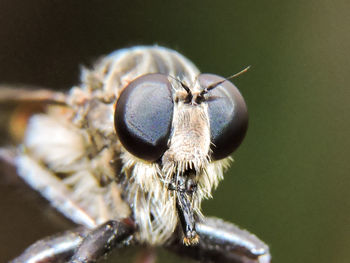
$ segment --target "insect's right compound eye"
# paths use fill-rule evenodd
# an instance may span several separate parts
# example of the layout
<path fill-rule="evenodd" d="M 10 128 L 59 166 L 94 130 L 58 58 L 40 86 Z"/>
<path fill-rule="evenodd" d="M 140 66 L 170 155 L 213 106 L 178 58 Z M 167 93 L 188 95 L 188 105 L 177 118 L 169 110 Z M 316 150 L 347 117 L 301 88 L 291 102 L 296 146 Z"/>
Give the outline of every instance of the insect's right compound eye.
<path fill-rule="evenodd" d="M 132 154 L 141 159 L 152 162 L 158 160 L 167 149 L 167 144 L 170 134 L 172 122 L 173 112 L 172 88 L 167 76 L 160 74 L 148 74 L 140 77 L 129 83 L 122 92 L 117 101 L 115 110 L 114 123 L 118 137 L 124 147 Z"/>

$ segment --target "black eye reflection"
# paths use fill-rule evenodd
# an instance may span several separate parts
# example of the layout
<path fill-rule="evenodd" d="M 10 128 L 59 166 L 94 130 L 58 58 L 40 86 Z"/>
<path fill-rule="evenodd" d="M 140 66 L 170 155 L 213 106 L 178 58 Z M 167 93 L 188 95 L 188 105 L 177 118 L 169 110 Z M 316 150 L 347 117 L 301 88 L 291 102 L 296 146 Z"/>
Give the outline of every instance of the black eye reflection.
<path fill-rule="evenodd" d="M 234 151 L 236 150 L 243 140 L 248 126 L 248 114 L 246 104 L 238 89 L 229 81 L 225 78 L 212 74 L 199 74 L 198 79 L 199 83 L 203 91 L 199 97 L 202 100 L 207 101 L 209 118 L 210 123 L 212 159 L 217 160 L 222 159 L 230 155 Z"/>
<path fill-rule="evenodd" d="M 157 74 L 146 74 L 136 79 L 127 85 L 121 93 L 117 101 L 115 110 L 114 121 L 115 129 L 119 139 L 124 147 L 132 154 L 141 159 L 152 162 L 158 160 L 167 149 L 167 143 L 170 135 L 173 113 L 172 87 L 166 75 Z"/>

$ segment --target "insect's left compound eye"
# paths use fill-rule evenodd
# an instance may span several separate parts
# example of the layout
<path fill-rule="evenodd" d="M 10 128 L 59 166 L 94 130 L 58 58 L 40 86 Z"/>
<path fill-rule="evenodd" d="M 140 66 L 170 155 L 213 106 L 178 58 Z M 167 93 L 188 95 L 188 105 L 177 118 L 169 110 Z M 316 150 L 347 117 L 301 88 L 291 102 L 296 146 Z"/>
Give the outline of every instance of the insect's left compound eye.
<path fill-rule="evenodd" d="M 171 84 L 165 75 L 159 74 L 148 74 L 140 77 L 131 82 L 122 92 L 116 104 L 114 125 L 119 139 L 124 147 L 132 154 L 141 159 L 148 161 L 155 161 L 160 158 L 167 148 L 167 143 L 170 133 L 173 114 L 173 105 Z"/>
<path fill-rule="evenodd" d="M 246 132 L 248 124 L 248 117 L 247 108 L 244 100 L 238 89 L 229 81 L 227 80 L 207 92 L 205 101 L 208 103 L 208 111 L 210 123 L 210 127 L 212 147 L 212 160 L 218 160 L 227 157 L 241 144 Z M 224 78 L 213 74 L 199 74 L 198 80 L 202 89 L 207 88 L 214 84 L 225 80 Z"/>

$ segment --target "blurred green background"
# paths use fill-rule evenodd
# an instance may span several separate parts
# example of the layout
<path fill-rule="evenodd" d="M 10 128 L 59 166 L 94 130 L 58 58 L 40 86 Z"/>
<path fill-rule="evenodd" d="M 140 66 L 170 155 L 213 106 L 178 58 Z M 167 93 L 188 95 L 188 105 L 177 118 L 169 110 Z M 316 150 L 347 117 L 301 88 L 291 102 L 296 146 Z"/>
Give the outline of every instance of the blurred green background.
<path fill-rule="evenodd" d="M 346 0 L 242 1 L 39 1 L 0 0 L 0 83 L 37 85 L 57 89 L 66 89 L 79 82 L 79 65 L 90 65 L 99 56 L 120 48 L 140 44 L 160 44 L 175 49 L 192 60 L 202 71 L 228 76 L 241 70 L 244 66 L 253 65 L 250 71 L 234 81 L 246 98 L 250 115 L 250 126 L 245 141 L 234 155 L 235 162 L 211 200 L 204 202 L 204 214 L 215 215 L 237 224 L 256 234 L 271 247 L 273 262 L 293 263 L 297 262 L 338 263 L 349 262 L 350 236 L 350 181 L 349 177 L 350 159 L 349 120 L 350 98 L 349 76 L 350 72 L 350 2 Z M 30 197 L 14 184 L 1 179 L 0 190 L 0 262 L 4 262 L 17 255 L 27 246 L 38 239 L 73 226 L 66 221 L 53 216 L 37 198 Z M 161 251 L 158 262 L 191 262 Z M 117 258 L 117 262 L 130 262 L 134 255 L 125 254 L 125 259 Z"/>

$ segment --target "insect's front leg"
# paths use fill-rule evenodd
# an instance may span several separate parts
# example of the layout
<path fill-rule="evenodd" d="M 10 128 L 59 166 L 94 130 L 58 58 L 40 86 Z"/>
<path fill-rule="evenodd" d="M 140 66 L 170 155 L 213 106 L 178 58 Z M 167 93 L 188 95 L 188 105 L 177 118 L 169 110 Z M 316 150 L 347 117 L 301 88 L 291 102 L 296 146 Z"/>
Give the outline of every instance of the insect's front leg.
<path fill-rule="evenodd" d="M 122 246 L 127 245 L 130 241 L 134 232 L 134 226 L 121 222 L 111 220 L 103 224 L 96 228 L 87 235 L 81 243 L 70 260 L 69 263 L 93 263 L 109 252 L 113 249 L 118 246 Z"/>
<path fill-rule="evenodd" d="M 169 248 L 178 254 L 193 258 L 202 262 L 215 262 L 238 263 L 270 263 L 271 258 L 268 246 L 257 237 L 245 230 L 243 230 L 232 224 L 217 218 L 212 218 L 208 217 L 202 222 L 196 222 L 196 229 L 200 242 L 195 246 L 183 246 L 179 240 L 175 240 Z"/>
<path fill-rule="evenodd" d="M 81 227 L 75 230 L 48 237 L 38 241 L 29 247 L 18 257 L 9 262 L 12 263 L 20 263 L 24 262 L 39 263 L 48 263 L 52 262 L 59 263 L 69 262 L 80 263 L 91 263 L 96 261 L 115 247 L 127 245 L 131 238 L 135 228 L 131 225 L 126 223 L 114 221 L 109 221 L 92 230 Z"/>
<path fill-rule="evenodd" d="M 9 263 L 20 263 L 24 262 L 41 263 L 46 263 L 53 262 L 60 263 L 67 262 L 72 256 L 74 252 L 84 239 L 91 230 L 81 227 L 79 229 L 73 230 L 68 231 L 45 238 L 36 242 L 30 246 L 19 256 L 11 261 Z"/>

